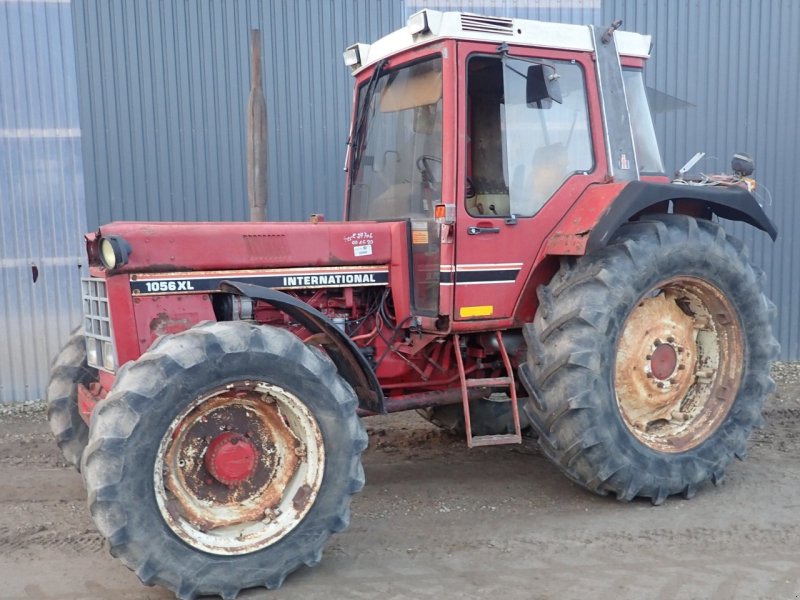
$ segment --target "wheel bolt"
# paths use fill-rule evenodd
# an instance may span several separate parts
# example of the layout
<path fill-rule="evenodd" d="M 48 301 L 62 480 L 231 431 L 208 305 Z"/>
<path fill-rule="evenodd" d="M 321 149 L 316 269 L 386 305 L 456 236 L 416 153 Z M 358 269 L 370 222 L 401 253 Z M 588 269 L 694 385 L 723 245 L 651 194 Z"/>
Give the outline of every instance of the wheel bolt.
<path fill-rule="evenodd" d="M 670 337 L 667 338 L 667 342 L 669 343 L 673 343 L 675 342 L 675 338 L 670 336 Z"/>

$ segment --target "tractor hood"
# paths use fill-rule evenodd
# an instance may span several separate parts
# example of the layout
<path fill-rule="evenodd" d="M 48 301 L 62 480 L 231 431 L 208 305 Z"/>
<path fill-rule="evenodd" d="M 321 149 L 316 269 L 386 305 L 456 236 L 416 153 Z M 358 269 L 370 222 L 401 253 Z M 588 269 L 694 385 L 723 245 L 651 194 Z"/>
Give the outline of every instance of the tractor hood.
<path fill-rule="evenodd" d="M 146 273 L 318 266 L 378 265 L 390 263 L 393 235 L 405 240 L 407 228 L 406 222 L 321 222 L 317 223 L 239 222 L 162 223 L 142 222 L 116 222 L 101 227 L 98 232 L 86 235 L 88 256 L 91 264 L 100 266 L 102 247 L 110 253 L 112 246 L 117 258 L 117 266 L 112 273 Z"/>

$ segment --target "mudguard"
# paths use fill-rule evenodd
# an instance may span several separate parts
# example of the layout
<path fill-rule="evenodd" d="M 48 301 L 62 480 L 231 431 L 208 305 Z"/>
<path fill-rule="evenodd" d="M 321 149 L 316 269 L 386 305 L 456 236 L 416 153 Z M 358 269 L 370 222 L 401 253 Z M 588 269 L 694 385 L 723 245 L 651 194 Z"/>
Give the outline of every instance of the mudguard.
<path fill-rule="evenodd" d="M 658 203 L 675 200 L 695 202 L 719 217 L 730 220 L 745 222 L 767 233 L 774 241 L 777 236 L 777 228 L 763 210 L 754 196 L 745 189 L 737 186 L 697 186 L 639 181 L 634 181 L 627 184 L 613 202 L 606 208 L 589 234 L 586 245 L 586 253 L 605 246 L 619 227 L 638 213 Z"/>
<path fill-rule="evenodd" d="M 220 284 L 221 291 L 264 301 L 287 314 L 313 334 L 320 333 L 325 335 L 331 343 L 326 345 L 326 351 L 346 381 L 354 388 L 359 400 L 359 407 L 377 414 L 385 414 L 384 396 L 376 375 L 359 349 L 339 328 L 322 313 L 305 303 L 285 293 L 261 286 L 231 281 L 225 281 Z"/>
<path fill-rule="evenodd" d="M 552 256 L 565 255 L 582 255 L 605 246 L 620 227 L 643 211 L 655 207 L 666 213 L 669 201 L 679 201 L 684 206 L 690 206 L 709 216 L 713 214 L 725 219 L 745 222 L 765 232 L 775 241 L 777 234 L 776 226 L 765 213 L 754 196 L 746 190 L 737 186 L 699 186 L 641 181 L 634 181 L 627 183 L 610 183 L 591 186 L 567 213 L 546 242 L 545 253 Z"/>

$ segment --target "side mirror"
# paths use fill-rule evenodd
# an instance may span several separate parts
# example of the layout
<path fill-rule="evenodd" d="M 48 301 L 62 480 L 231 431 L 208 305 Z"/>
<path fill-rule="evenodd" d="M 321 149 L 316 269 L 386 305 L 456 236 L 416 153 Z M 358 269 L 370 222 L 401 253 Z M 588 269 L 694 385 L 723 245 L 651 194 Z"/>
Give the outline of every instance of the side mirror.
<path fill-rule="evenodd" d="M 526 96 L 526 101 L 529 106 L 535 105 L 539 107 L 544 107 L 543 102 L 547 100 L 551 100 L 561 104 L 562 100 L 559 81 L 559 76 L 555 69 L 552 65 L 540 64 L 535 64 L 528 67 L 527 73 Z"/>

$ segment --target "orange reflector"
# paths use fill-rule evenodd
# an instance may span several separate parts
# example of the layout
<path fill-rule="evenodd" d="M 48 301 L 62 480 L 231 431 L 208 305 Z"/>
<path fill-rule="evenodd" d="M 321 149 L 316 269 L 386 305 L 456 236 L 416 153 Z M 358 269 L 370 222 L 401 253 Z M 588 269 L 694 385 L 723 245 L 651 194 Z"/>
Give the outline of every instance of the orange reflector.
<path fill-rule="evenodd" d="M 455 222 L 455 205 L 438 204 L 434 206 L 434 219 L 437 224 L 451 224 Z"/>

